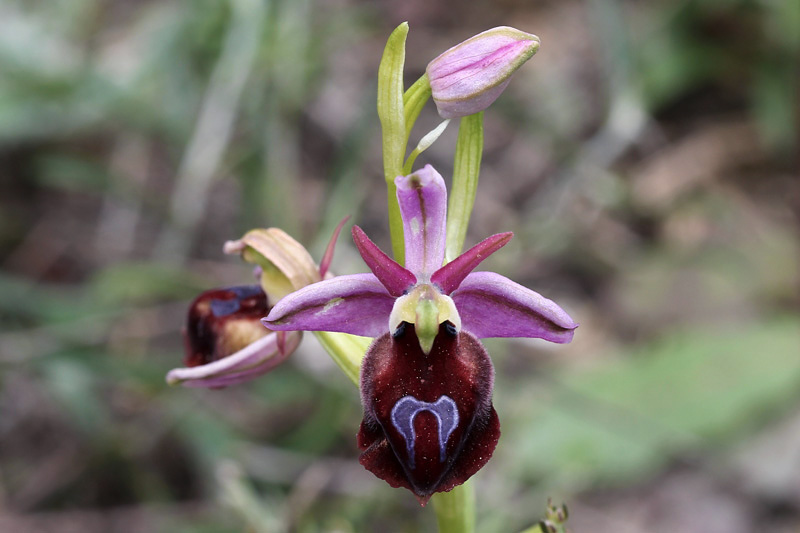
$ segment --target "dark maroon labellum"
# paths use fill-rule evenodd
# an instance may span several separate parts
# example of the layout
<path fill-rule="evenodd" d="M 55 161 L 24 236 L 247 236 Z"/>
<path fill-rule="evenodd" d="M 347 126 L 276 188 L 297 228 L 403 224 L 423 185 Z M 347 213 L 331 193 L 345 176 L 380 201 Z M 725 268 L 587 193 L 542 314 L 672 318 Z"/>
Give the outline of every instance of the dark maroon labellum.
<path fill-rule="evenodd" d="M 266 296 L 259 285 L 250 285 L 204 291 L 192 303 L 189 308 L 184 336 L 186 366 L 191 367 L 206 364 L 225 357 L 234 353 L 269 333 L 259 320 L 269 312 Z"/>
<path fill-rule="evenodd" d="M 493 382 L 493 368 L 487 352 L 477 338 L 463 331 L 458 334 L 449 322 L 441 324 L 430 353 L 426 356 L 420 348 L 413 324 L 404 323 L 391 335 L 387 333 L 375 340 L 366 354 L 362 366 L 361 386 L 364 415 L 357 441 L 363 452 L 360 458 L 361 464 L 394 487 L 405 487 L 413 492 L 423 506 L 434 492 L 447 491 L 464 482 L 486 464 L 492 454 L 500 435 L 499 422 L 491 401 Z"/>

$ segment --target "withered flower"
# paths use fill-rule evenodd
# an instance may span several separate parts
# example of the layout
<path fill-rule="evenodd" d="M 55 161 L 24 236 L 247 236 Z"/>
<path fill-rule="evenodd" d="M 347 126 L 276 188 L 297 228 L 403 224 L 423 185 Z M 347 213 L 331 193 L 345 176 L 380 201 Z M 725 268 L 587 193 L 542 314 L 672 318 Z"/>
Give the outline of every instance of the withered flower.
<path fill-rule="evenodd" d="M 243 259 L 255 265 L 260 284 L 209 290 L 197 297 L 190 306 L 184 331 L 185 356 L 184 361 L 186 367 L 173 369 L 167 375 L 167 383 L 194 387 L 220 388 L 249 381 L 270 371 L 284 361 L 298 346 L 302 338 L 302 332 L 274 331 L 264 326 L 260 320 L 271 310 L 271 303 L 294 291 L 324 279 L 331 260 L 335 241 L 345 219 L 336 229 L 319 267 L 300 243 L 278 228 L 252 230 L 238 240 L 226 242 L 224 249 L 225 253 L 242 255 Z"/>

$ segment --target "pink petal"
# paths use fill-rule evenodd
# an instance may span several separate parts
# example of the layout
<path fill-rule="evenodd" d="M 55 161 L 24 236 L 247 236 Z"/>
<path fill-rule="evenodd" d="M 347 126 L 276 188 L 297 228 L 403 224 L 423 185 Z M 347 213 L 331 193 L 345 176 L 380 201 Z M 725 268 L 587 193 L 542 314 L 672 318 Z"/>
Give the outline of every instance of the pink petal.
<path fill-rule="evenodd" d="M 493 272 L 473 272 L 467 276 L 457 289 L 451 295 L 460 315 L 463 329 L 470 332 L 480 338 L 493 337 L 525 337 L 540 338 L 557 343 L 569 343 L 572 339 L 574 329 L 578 326 L 565 311 L 552 301 L 527 288 Z"/>
<path fill-rule="evenodd" d="M 462 254 L 458 257 L 435 272 L 431 277 L 431 281 L 440 287 L 443 293 L 448 295 L 454 291 L 471 271 L 486 258 L 509 242 L 513 236 L 513 232 L 506 232 L 488 237 Z"/>
<path fill-rule="evenodd" d="M 370 273 L 339 276 L 310 285 L 288 295 L 279 301 L 262 321 L 269 329 L 290 331 L 299 330 L 341 332 L 364 336 L 375 337 L 388 331 L 388 322 L 395 298 L 391 296 L 376 276 Z"/>
<path fill-rule="evenodd" d="M 286 335 L 285 344 L 285 350 L 282 354 L 278 349 L 277 335 L 273 333 L 265 336 L 233 354 L 213 362 L 198 366 L 172 369 L 167 375 L 166 380 L 170 385 L 181 384 L 188 387 L 219 388 L 249 381 L 270 371 L 283 362 L 297 347 L 303 335 L 298 332 L 292 332 Z"/>
<path fill-rule="evenodd" d="M 335 248 L 336 242 L 341 231 L 346 222 L 350 219 L 350 215 L 346 215 L 339 223 L 335 229 L 320 262 L 319 269 L 320 277 L 324 279 L 332 260 Z"/>
<path fill-rule="evenodd" d="M 405 248 L 405 267 L 419 277 L 423 274 L 429 275 L 441 267 L 444 259 L 446 231 L 446 215 L 447 193 L 443 178 L 431 165 L 427 165 L 422 169 L 407 176 L 398 176 L 395 180 L 397 195 L 404 226 Z"/>
<path fill-rule="evenodd" d="M 364 232 L 359 226 L 353 226 L 352 231 L 353 239 L 360 254 L 367 265 L 392 296 L 400 296 L 409 288 L 416 284 L 417 280 L 414 274 L 397 263 L 381 250 Z"/>

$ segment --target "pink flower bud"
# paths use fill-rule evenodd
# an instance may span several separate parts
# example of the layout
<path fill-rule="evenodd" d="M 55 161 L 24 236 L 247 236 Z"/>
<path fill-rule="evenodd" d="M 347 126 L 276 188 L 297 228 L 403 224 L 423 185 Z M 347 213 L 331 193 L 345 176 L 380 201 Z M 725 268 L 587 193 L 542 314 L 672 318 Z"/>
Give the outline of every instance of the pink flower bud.
<path fill-rule="evenodd" d="M 429 63 L 426 70 L 432 90 L 432 96 L 441 116 L 448 119 L 470 115 L 484 110 L 496 100 L 508 84 L 512 74 L 538 50 L 540 42 L 538 37 L 513 28 L 504 26 L 491 29 L 481 33 L 449 49 Z"/>

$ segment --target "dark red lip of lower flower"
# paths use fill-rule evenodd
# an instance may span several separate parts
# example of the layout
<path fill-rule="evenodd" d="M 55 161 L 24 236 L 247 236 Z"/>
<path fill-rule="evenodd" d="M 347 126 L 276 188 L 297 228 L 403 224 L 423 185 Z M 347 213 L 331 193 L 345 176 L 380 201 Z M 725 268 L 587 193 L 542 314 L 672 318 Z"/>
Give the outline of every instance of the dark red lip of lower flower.
<path fill-rule="evenodd" d="M 184 339 L 186 353 L 184 361 L 187 367 L 199 366 L 218 360 L 234 353 L 254 340 L 267 334 L 268 330 L 260 323 L 260 319 L 269 312 L 267 297 L 259 285 L 246 285 L 206 291 L 200 294 L 190 305 L 187 317 Z"/>
<path fill-rule="evenodd" d="M 484 347 L 474 336 L 463 331 L 454 335 L 452 329 L 442 324 L 429 354 L 425 355 L 420 348 L 413 325 L 407 324 L 392 336 L 388 333 L 376 339 L 366 354 L 362 367 L 362 401 L 364 405 L 364 417 L 358 437 L 358 443 L 363 452 L 360 458 L 361 464 L 394 487 L 403 487 L 412 491 L 423 506 L 435 492 L 447 491 L 464 482 L 488 462 L 499 438 L 499 421 L 491 402 L 493 382 L 493 367 Z"/>

